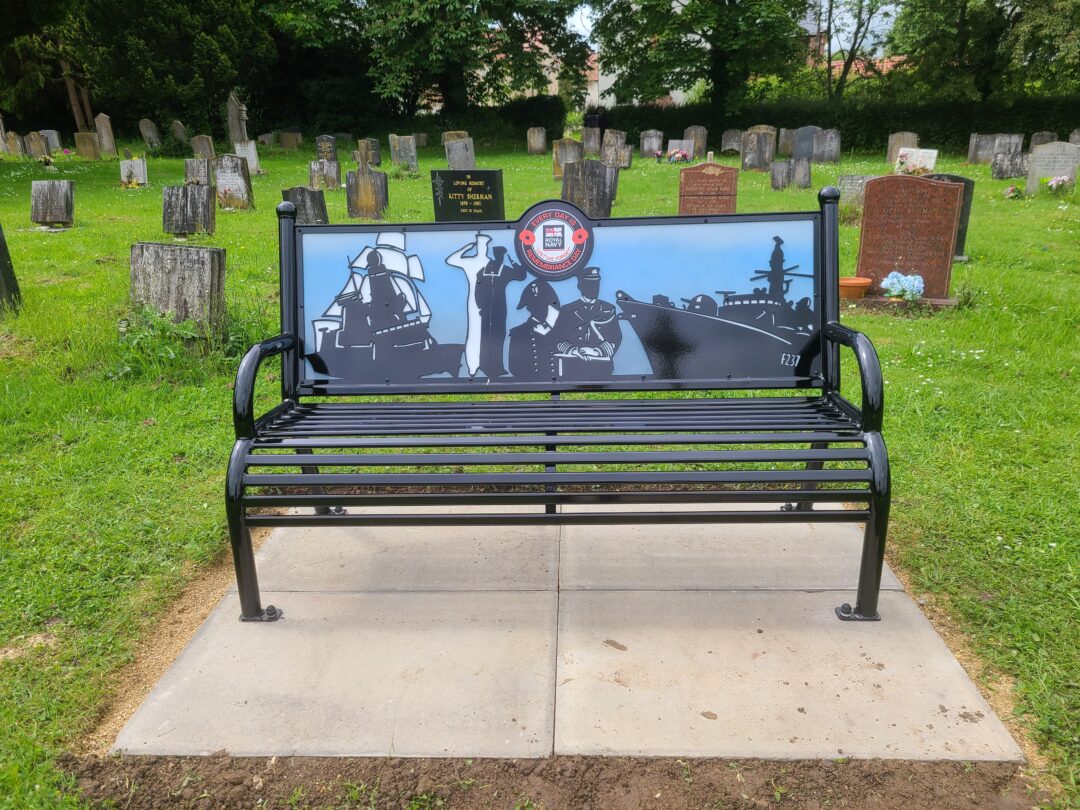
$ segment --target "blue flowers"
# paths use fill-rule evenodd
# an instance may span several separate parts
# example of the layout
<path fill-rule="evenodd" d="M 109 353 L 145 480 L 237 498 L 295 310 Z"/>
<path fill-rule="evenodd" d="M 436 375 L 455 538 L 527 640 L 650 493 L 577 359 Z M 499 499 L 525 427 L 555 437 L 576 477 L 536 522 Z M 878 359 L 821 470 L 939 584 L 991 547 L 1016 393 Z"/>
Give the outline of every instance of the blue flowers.
<path fill-rule="evenodd" d="M 924 282 L 922 276 L 915 274 L 905 275 L 893 270 L 880 284 L 888 297 L 900 297 L 907 301 L 914 301 L 919 299 L 924 291 Z"/>

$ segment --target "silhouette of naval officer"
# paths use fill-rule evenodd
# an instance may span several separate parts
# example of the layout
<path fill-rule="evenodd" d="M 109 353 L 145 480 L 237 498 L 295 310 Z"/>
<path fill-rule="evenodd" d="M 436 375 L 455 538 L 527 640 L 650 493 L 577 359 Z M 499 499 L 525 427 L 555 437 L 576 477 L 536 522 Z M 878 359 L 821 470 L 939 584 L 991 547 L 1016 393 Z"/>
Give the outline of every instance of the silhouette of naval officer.
<path fill-rule="evenodd" d="M 525 380 L 553 380 L 557 374 L 557 366 L 555 358 L 554 331 L 560 317 L 558 298 L 551 286 L 544 280 L 534 280 L 525 287 L 516 308 L 526 308 L 530 315 L 525 321 L 512 328 L 509 333 L 509 359 L 510 371 L 514 378 Z"/>
<path fill-rule="evenodd" d="M 784 240 L 779 236 L 773 236 L 775 245 L 770 257 L 770 268 L 766 276 L 769 283 L 768 295 L 775 300 L 783 301 L 792 282 L 791 279 L 786 278 L 787 274 L 784 267 L 785 259 L 782 247 Z"/>
<path fill-rule="evenodd" d="M 506 337 L 507 304 L 506 299 L 506 289 L 509 282 L 524 280 L 527 274 L 522 266 L 513 262 L 505 263 L 506 247 L 496 246 L 493 250 L 494 257 L 486 264 L 476 279 L 475 300 L 480 312 L 480 346 L 479 369 L 489 378 L 496 378 L 507 373 L 503 363 L 503 350 Z"/>
<path fill-rule="evenodd" d="M 559 364 L 559 376 L 574 379 L 593 379 L 611 376 L 613 368 L 612 358 L 621 343 L 622 337 L 615 306 L 599 298 L 601 275 L 598 267 L 587 267 L 578 278 L 578 288 L 581 293 L 580 299 L 562 308 L 557 327 L 556 345 Z"/>

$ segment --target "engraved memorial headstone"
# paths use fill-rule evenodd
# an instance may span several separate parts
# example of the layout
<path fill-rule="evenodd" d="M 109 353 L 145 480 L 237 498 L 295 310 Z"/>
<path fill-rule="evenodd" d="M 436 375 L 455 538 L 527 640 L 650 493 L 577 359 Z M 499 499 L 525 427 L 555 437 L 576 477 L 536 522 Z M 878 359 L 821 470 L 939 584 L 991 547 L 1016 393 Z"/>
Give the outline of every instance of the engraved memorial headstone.
<path fill-rule="evenodd" d="M 83 132 L 76 132 L 75 137 L 76 153 L 82 158 L 88 160 L 99 160 L 101 156 L 100 152 L 99 137 L 97 133 Z"/>
<path fill-rule="evenodd" d="M 190 144 L 195 158 L 214 159 L 216 154 L 212 137 L 209 135 L 197 135 L 191 139 Z"/>
<path fill-rule="evenodd" d="M 743 131 L 739 129 L 727 129 L 722 133 L 721 150 L 721 154 L 741 154 L 742 147 Z"/>
<path fill-rule="evenodd" d="M 1033 134 L 1030 139 L 1029 145 L 1029 149 L 1032 150 L 1036 147 L 1048 143 L 1052 143 L 1059 140 L 1057 132 L 1045 131 L 1040 131 Z"/>
<path fill-rule="evenodd" d="M 130 252 L 130 298 L 133 304 L 151 309 L 161 314 L 168 314 L 177 322 L 192 321 L 207 332 L 218 332 L 224 325 L 225 310 L 224 287 L 226 253 L 224 248 L 154 243 L 134 243 Z"/>
<path fill-rule="evenodd" d="M 444 146 L 448 141 L 468 138 L 469 136 L 468 131 L 443 131 L 441 134 L 440 145 Z"/>
<path fill-rule="evenodd" d="M 757 125 L 744 131 L 753 134 L 762 134 L 766 136 L 761 142 L 764 146 L 765 150 L 761 156 L 764 161 L 763 169 L 767 169 L 768 165 L 776 156 L 777 129 L 768 125 Z"/>
<path fill-rule="evenodd" d="M 396 165 L 400 163 L 399 136 L 392 133 L 388 135 L 388 143 L 389 147 L 391 164 Z"/>
<path fill-rule="evenodd" d="M 110 118 L 107 114 L 101 113 L 95 117 L 95 127 L 98 137 L 99 147 L 102 155 L 106 157 L 115 158 L 118 156 Z"/>
<path fill-rule="evenodd" d="M 767 171 L 773 161 L 774 155 L 772 147 L 773 139 L 767 132 L 747 130 L 743 132 L 741 151 L 741 163 L 743 171 L 750 170 Z"/>
<path fill-rule="evenodd" d="M 349 171 L 346 175 L 346 189 L 347 217 L 381 220 L 388 206 L 388 188 L 387 175 L 383 172 L 362 168 L 356 171 Z"/>
<path fill-rule="evenodd" d="M 575 205 L 587 216 L 594 219 L 610 217 L 613 198 L 613 189 L 608 167 L 599 160 L 586 159 L 565 164 L 563 173 L 561 199 Z"/>
<path fill-rule="evenodd" d="M 1038 146 L 1031 150 L 1025 190 L 1026 195 L 1036 194 L 1042 186 L 1041 180 L 1061 176 L 1068 177 L 1071 185 L 1075 186 L 1077 175 L 1077 167 L 1080 162 L 1080 145 L 1077 145 L 1059 141 Z"/>
<path fill-rule="evenodd" d="M 282 200 L 292 202 L 296 207 L 296 221 L 297 225 L 330 224 L 323 190 L 302 186 L 282 190 Z"/>
<path fill-rule="evenodd" d="M 547 150 L 546 141 L 546 129 L 542 127 L 532 127 L 527 130 L 527 150 L 529 155 L 546 155 Z"/>
<path fill-rule="evenodd" d="M 839 163 L 841 152 L 841 132 L 837 129 L 826 129 L 822 134 L 819 151 L 815 153 L 814 162 L 820 162 Z"/>
<path fill-rule="evenodd" d="M 568 163 L 585 159 L 583 144 L 578 140 L 564 138 L 554 141 L 552 146 L 553 160 L 553 178 L 560 181 L 563 176 L 564 168 Z"/>
<path fill-rule="evenodd" d="M 25 139 L 26 150 L 30 157 L 37 158 L 42 158 L 47 157 L 51 154 L 47 143 L 41 132 L 29 132 Z"/>
<path fill-rule="evenodd" d="M 163 188 L 163 231 L 178 236 L 185 236 L 197 233 L 213 234 L 216 226 L 216 208 L 214 186 L 203 185 L 167 186 Z"/>
<path fill-rule="evenodd" d="M 325 190 L 338 190 L 341 186 L 339 162 L 325 159 L 320 159 L 309 162 L 309 186 L 314 189 Z"/>
<path fill-rule="evenodd" d="M 259 160 L 256 141 L 249 140 L 247 141 L 234 143 L 234 154 L 244 158 L 247 161 L 250 174 L 259 175 L 266 174 L 266 172 L 261 166 Z"/>
<path fill-rule="evenodd" d="M 302 133 L 296 130 L 285 130 L 278 133 L 278 142 L 281 148 L 287 150 L 297 150 L 302 144 L 303 140 Z"/>
<path fill-rule="evenodd" d="M 373 138 L 364 138 L 357 141 L 358 148 L 354 154 L 355 159 L 361 169 L 370 166 L 379 166 L 381 163 L 381 153 L 378 140 Z"/>
<path fill-rule="evenodd" d="M 59 131 L 54 129 L 49 129 L 47 130 L 42 130 L 41 134 L 45 139 L 49 149 L 50 153 L 59 151 L 62 149 L 62 145 Z"/>
<path fill-rule="evenodd" d="M 249 170 L 246 160 L 240 156 L 228 154 L 216 157 L 212 161 L 212 170 L 214 174 L 217 203 L 223 209 L 246 210 L 255 208 Z"/>
<path fill-rule="evenodd" d="M 917 133 L 906 131 L 889 134 L 888 138 L 887 153 L 887 162 L 891 165 L 895 164 L 898 157 L 898 153 L 901 148 L 918 148 L 918 137 Z"/>
<path fill-rule="evenodd" d="M 581 141 L 585 154 L 599 154 L 602 145 L 601 136 L 601 129 L 598 127 L 582 127 L 582 139 Z"/>
<path fill-rule="evenodd" d="M 209 160 L 200 158 L 193 158 L 184 160 L 185 176 L 185 185 L 196 185 L 211 186 L 215 185 L 212 170 L 212 165 Z"/>
<path fill-rule="evenodd" d="M 958 184 L 963 187 L 963 195 L 957 229 L 957 236 L 954 251 L 954 257 L 958 259 L 966 258 L 965 254 L 966 238 L 973 200 L 975 181 L 962 176 L 950 174 L 932 174 L 927 176 L 927 179 Z"/>
<path fill-rule="evenodd" d="M 669 157 L 675 153 L 680 152 L 684 152 L 687 156 L 687 160 L 692 160 L 696 157 L 694 151 L 695 145 L 693 139 L 669 139 L 665 155 Z"/>
<path fill-rule="evenodd" d="M 147 168 L 145 159 L 140 159 L 128 158 L 120 160 L 120 178 L 121 186 L 125 188 L 135 188 L 147 185 Z"/>
<path fill-rule="evenodd" d="M 864 191 L 866 182 L 874 178 L 874 175 L 841 175 L 838 179 L 838 188 L 840 192 L 840 205 L 851 205 L 862 208 L 864 200 Z"/>
<path fill-rule="evenodd" d="M 470 170 L 476 168 L 475 154 L 472 138 L 466 138 L 448 141 L 444 146 L 445 155 L 449 168 L 453 170 Z"/>
<path fill-rule="evenodd" d="M 663 132 L 655 129 L 641 131 L 639 145 L 639 155 L 643 158 L 651 158 L 655 157 L 657 152 L 662 152 L 663 148 Z"/>
<path fill-rule="evenodd" d="M 769 168 L 770 174 L 770 186 L 772 190 L 777 191 L 786 189 L 792 183 L 793 171 L 792 160 L 789 159 L 785 160 L 775 160 L 771 163 Z"/>
<path fill-rule="evenodd" d="M 226 115 L 229 141 L 234 144 L 250 141 L 246 128 L 247 118 L 247 108 L 238 98 L 234 92 L 230 92 L 226 104 Z"/>
<path fill-rule="evenodd" d="M 7 153 L 16 156 L 24 156 L 26 152 L 24 139 L 14 131 L 7 131 L 5 138 Z M 95 145 L 96 147 L 96 135 L 91 134 Z"/>
<path fill-rule="evenodd" d="M 938 150 L 903 147 L 898 150 L 894 171 L 898 173 L 918 171 L 932 172 L 936 166 L 936 162 L 938 158 Z"/>
<path fill-rule="evenodd" d="M 170 124 L 170 133 L 175 140 L 183 144 L 188 144 L 189 141 L 185 126 L 178 120 L 174 119 Z"/>
<path fill-rule="evenodd" d="M 778 133 L 777 148 L 776 155 L 789 157 L 793 156 L 795 145 L 796 134 L 798 130 L 780 127 Z"/>
<path fill-rule="evenodd" d="M 797 129 L 794 134 L 792 157 L 815 161 L 821 153 L 824 130 L 816 126 L 805 126 Z"/>
<path fill-rule="evenodd" d="M 1070 143 L 1080 145 L 1080 128 L 1073 130 L 1070 135 L 1069 140 Z"/>
<path fill-rule="evenodd" d="M 699 125 L 691 125 L 685 129 L 683 138 L 694 141 L 694 156 L 700 159 L 704 156 L 707 150 L 707 140 L 708 132 L 706 127 Z"/>
<path fill-rule="evenodd" d="M 1021 152 L 996 153 L 991 162 L 991 175 L 993 179 L 1026 178 L 1029 164 L 1029 154 Z"/>
<path fill-rule="evenodd" d="M 679 185 L 679 215 L 719 215 L 735 213 L 738 177 L 738 169 L 708 162 L 680 170 Z"/>
<path fill-rule="evenodd" d="M 421 133 L 412 133 L 412 137 L 414 138 L 417 148 L 425 148 L 428 144 L 428 134 L 425 132 Z"/>
<path fill-rule="evenodd" d="M 502 221 L 505 217 L 502 170 L 474 170 L 465 171 L 451 170 L 432 170 L 431 178 L 435 222 L 482 221 Z"/>
<path fill-rule="evenodd" d="M 414 173 L 418 171 L 418 160 L 416 144 L 413 136 L 399 136 L 398 141 L 398 163 L 407 169 L 407 171 Z"/>
<path fill-rule="evenodd" d="M 338 162 L 337 145 L 337 139 L 333 136 L 324 134 L 316 137 L 315 142 L 317 159 L 334 162 Z"/>
<path fill-rule="evenodd" d="M 161 138 L 160 133 L 155 123 L 151 119 L 144 118 L 139 120 L 139 127 L 140 133 L 148 150 L 152 151 L 161 147 Z"/>
<path fill-rule="evenodd" d="M 31 184 L 31 221 L 39 225 L 54 227 L 70 227 L 74 220 L 74 182 L 69 180 L 33 180 Z"/>
<path fill-rule="evenodd" d="M 792 183 L 798 188 L 809 188 L 812 184 L 811 161 L 803 158 L 797 158 L 792 160 Z"/>

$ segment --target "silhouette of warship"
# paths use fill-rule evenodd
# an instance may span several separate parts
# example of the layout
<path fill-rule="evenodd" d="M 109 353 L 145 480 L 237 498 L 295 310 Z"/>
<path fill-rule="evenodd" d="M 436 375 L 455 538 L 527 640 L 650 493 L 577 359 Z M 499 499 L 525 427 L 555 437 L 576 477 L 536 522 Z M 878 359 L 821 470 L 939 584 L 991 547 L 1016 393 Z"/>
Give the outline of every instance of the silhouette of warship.
<path fill-rule="evenodd" d="M 616 292 L 616 301 L 621 311 L 620 315 L 635 331 L 650 361 L 654 376 L 661 379 L 732 379 L 805 373 L 818 350 L 818 337 L 813 330 L 814 315 L 811 298 L 805 297 L 796 303 L 786 298 L 794 277 L 813 278 L 812 274 L 794 272 L 800 265 L 785 268 L 781 237 L 776 236 L 769 269 L 755 270 L 750 281 L 766 280 L 769 286 L 756 288 L 750 293 L 738 293 L 732 290 L 717 290 L 721 302 L 706 293 L 682 300 L 685 307 L 679 308 L 665 294 L 654 295 L 651 302 L 640 301 L 622 290 Z M 762 374 L 772 356 L 776 358 L 777 375 Z"/>

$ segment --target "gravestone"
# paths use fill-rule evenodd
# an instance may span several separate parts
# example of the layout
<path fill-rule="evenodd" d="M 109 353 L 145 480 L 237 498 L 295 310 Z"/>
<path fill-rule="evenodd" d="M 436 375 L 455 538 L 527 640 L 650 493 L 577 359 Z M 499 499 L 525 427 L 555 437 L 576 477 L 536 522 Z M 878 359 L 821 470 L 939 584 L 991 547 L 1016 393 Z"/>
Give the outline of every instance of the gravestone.
<path fill-rule="evenodd" d="M 837 129 L 826 129 L 822 136 L 820 152 L 815 155 L 814 162 L 822 162 L 837 163 L 840 161 L 841 149 L 841 132 Z"/>
<path fill-rule="evenodd" d="M 735 214 L 738 177 L 738 169 L 709 162 L 680 170 L 679 185 L 679 215 L 718 215 Z"/>
<path fill-rule="evenodd" d="M 1022 152 L 1023 150 L 1024 134 L 997 134 L 994 138 L 989 153 L 981 162 L 988 163 L 992 160 L 993 155 L 997 153 Z"/>
<path fill-rule="evenodd" d="M 727 129 L 722 133 L 721 148 L 721 153 L 726 154 L 741 154 L 742 148 L 743 131 L 739 129 Z"/>
<path fill-rule="evenodd" d="M 866 182 L 874 178 L 874 175 L 841 175 L 838 179 L 838 186 L 840 193 L 840 204 L 845 205 L 851 205 L 862 208 L 864 200 L 864 191 Z"/>
<path fill-rule="evenodd" d="M 895 171 L 902 174 L 905 168 L 909 172 L 914 170 L 932 172 L 936 166 L 938 155 L 938 150 L 903 147 L 898 150 Z"/>
<path fill-rule="evenodd" d="M 17 156 L 25 156 L 26 152 L 25 139 L 17 133 L 13 131 L 9 131 L 6 135 L 6 143 L 10 154 Z M 96 135 L 93 135 L 94 141 L 96 145 Z"/>
<path fill-rule="evenodd" d="M 553 179 L 562 180 L 565 166 L 573 161 L 580 161 L 584 159 L 584 150 L 582 142 L 572 139 L 565 138 L 554 141 L 552 146 L 553 160 Z"/>
<path fill-rule="evenodd" d="M 684 152 L 688 155 L 688 160 L 692 160 L 696 157 L 694 151 L 695 145 L 693 139 L 669 139 L 665 155 L 670 156 L 674 153 L 680 151 Z"/>
<path fill-rule="evenodd" d="M 392 133 L 388 135 L 388 140 L 391 164 L 396 166 L 400 161 L 399 138 L 400 137 Z"/>
<path fill-rule="evenodd" d="M 706 127 L 699 125 L 691 125 L 684 130 L 683 138 L 694 141 L 694 156 L 700 159 L 705 156 L 707 149 L 707 140 L 708 132 Z"/>
<path fill-rule="evenodd" d="M 194 158 L 184 160 L 185 176 L 185 185 L 194 185 L 211 186 L 215 185 L 212 169 L 211 161 L 200 158 Z"/>
<path fill-rule="evenodd" d="M 15 275 L 14 268 L 2 226 L 0 224 L 0 310 L 18 311 L 21 305 L 21 292 Z"/>
<path fill-rule="evenodd" d="M 381 163 L 381 153 L 378 140 L 373 138 L 364 138 L 357 141 L 358 148 L 354 154 L 355 159 L 360 169 L 372 166 L 379 166 Z"/>
<path fill-rule="evenodd" d="M 161 147 L 161 138 L 160 133 L 155 123 L 151 119 L 144 118 L 139 121 L 139 127 L 140 133 L 148 150 L 155 150 Z"/>
<path fill-rule="evenodd" d="M 619 169 L 629 169 L 632 164 L 632 159 L 633 151 L 631 145 L 623 145 L 618 148 L 617 164 Z"/>
<path fill-rule="evenodd" d="M 256 140 L 259 145 L 270 147 L 275 145 L 277 138 L 276 133 L 271 132 L 269 133 L 265 133 L 258 135 Z"/>
<path fill-rule="evenodd" d="M 96 133 L 82 132 L 76 132 L 75 137 L 76 153 L 82 158 L 88 160 L 97 160 L 101 157 L 100 153 L 99 138 Z"/>
<path fill-rule="evenodd" d="M 449 168 L 453 170 L 470 170 L 476 168 L 474 147 L 472 138 L 465 138 L 448 141 L 444 146 L 445 155 Z"/>
<path fill-rule="evenodd" d="M 626 132 L 621 130 L 609 129 L 603 133 L 601 147 L 601 151 L 608 149 L 613 149 L 626 144 Z"/>
<path fill-rule="evenodd" d="M 1052 143 L 1059 140 L 1057 132 L 1045 131 L 1041 131 L 1033 134 L 1030 139 L 1029 146 L 1029 150 L 1032 150 L 1038 146 L 1048 143 Z"/>
<path fill-rule="evenodd" d="M 663 132 L 659 130 L 651 129 L 640 132 L 639 149 L 639 155 L 643 158 L 654 158 L 658 152 L 662 152 L 663 148 Z"/>
<path fill-rule="evenodd" d="M 248 140 L 247 141 L 234 143 L 234 154 L 244 158 L 247 161 L 250 174 L 259 175 L 266 174 L 265 170 L 261 168 L 259 160 L 256 141 Z"/>
<path fill-rule="evenodd" d="M 812 185 L 811 161 L 802 158 L 792 159 L 792 182 L 798 188 L 808 188 Z"/>
<path fill-rule="evenodd" d="M 154 243 L 134 243 L 130 253 L 130 298 L 132 303 L 171 316 L 177 322 L 192 321 L 207 332 L 217 332 L 223 327 L 225 314 L 224 284 L 226 251 L 222 248 Z"/>
<path fill-rule="evenodd" d="M 996 153 L 991 162 L 991 174 L 993 179 L 1026 178 L 1029 165 L 1029 154 L 1021 152 Z"/>
<path fill-rule="evenodd" d="M 767 168 L 769 163 L 776 158 L 777 129 L 768 125 L 757 125 L 746 130 L 746 132 L 764 134 L 766 137 L 763 142 L 765 146 L 765 151 L 764 155 L 765 165 L 763 168 Z"/>
<path fill-rule="evenodd" d="M 1061 176 L 1067 176 L 1074 187 L 1077 176 L 1077 167 L 1080 162 L 1080 145 L 1057 141 L 1035 147 L 1030 154 L 1025 193 L 1031 195 L 1037 193 L 1041 186 L 1041 179 Z"/>
<path fill-rule="evenodd" d="M 898 153 L 901 148 L 918 148 L 918 137 L 917 133 L 906 131 L 893 133 L 888 136 L 887 155 L 887 162 L 891 165 L 895 164 L 898 157 Z"/>
<path fill-rule="evenodd" d="M 613 204 L 617 199 L 617 193 L 619 181 L 620 169 L 616 166 L 611 166 L 604 164 L 606 169 L 605 178 L 607 183 L 608 193 Z"/>
<path fill-rule="evenodd" d="M 215 180 L 217 204 L 224 209 L 248 210 L 255 208 L 249 170 L 245 159 L 237 155 L 225 154 L 212 159 L 212 169 Z"/>
<path fill-rule="evenodd" d="M 70 227 L 74 220 L 74 182 L 69 180 L 34 180 L 31 185 L 31 221 L 37 224 L 52 227 Z"/>
<path fill-rule="evenodd" d="M 530 155 L 546 155 L 546 129 L 542 127 L 532 127 L 527 130 L 527 153 Z"/>
<path fill-rule="evenodd" d="M 435 170 L 431 171 L 432 197 L 436 222 L 482 221 L 501 221 L 505 219 L 505 209 L 502 174 L 501 170 L 474 170 L 465 171 L 451 170 Z"/>
<path fill-rule="evenodd" d="M 8 153 L 7 134 L 2 115 L 0 115 L 0 154 Z"/>
<path fill-rule="evenodd" d="M 30 132 L 25 138 L 26 149 L 29 156 L 35 158 L 43 158 L 50 156 L 50 151 L 47 143 L 41 132 Z"/>
<path fill-rule="evenodd" d="M 234 144 L 250 141 L 246 128 L 247 118 L 247 108 L 238 98 L 234 92 L 230 92 L 226 104 L 226 116 L 229 141 Z"/>
<path fill-rule="evenodd" d="M 325 190 L 336 190 L 341 188 L 340 167 L 338 162 L 324 159 L 318 159 L 309 163 L 309 186 L 314 189 Z"/>
<path fill-rule="evenodd" d="M 778 133 L 777 148 L 776 152 L 777 156 L 784 156 L 789 157 L 793 156 L 795 145 L 796 134 L 798 130 L 780 127 Z"/>
<path fill-rule="evenodd" d="M 40 134 L 44 137 L 50 151 L 50 153 L 62 150 L 62 145 L 59 131 L 52 129 L 49 130 L 42 130 Z"/>
<path fill-rule="evenodd" d="M 281 148 L 287 150 L 297 150 L 302 144 L 303 138 L 300 132 L 293 130 L 286 130 L 278 133 L 278 141 Z"/>
<path fill-rule="evenodd" d="M 743 132 L 741 148 L 741 165 L 743 170 L 753 170 L 764 171 L 768 170 L 775 156 L 772 146 L 773 140 L 771 135 L 767 132 L 747 130 Z"/>
<path fill-rule="evenodd" d="M 598 127 L 582 127 L 582 139 L 581 141 L 585 154 L 599 154 L 601 147 L 601 129 Z"/>
<path fill-rule="evenodd" d="M 412 133 L 412 137 L 414 138 L 417 148 L 425 148 L 428 144 L 428 135 L 425 131 L 425 133 Z"/>
<path fill-rule="evenodd" d="M 973 133 L 969 139 L 968 163 L 991 163 L 994 154 L 1022 152 L 1024 134 L 1005 134 L 1001 133 L 989 134 Z"/>
<path fill-rule="evenodd" d="M 876 177 L 865 184 L 864 208 L 857 268 L 857 276 L 872 279 L 874 291 L 881 295 L 880 282 L 894 270 L 906 275 L 917 274 L 923 278 L 925 286 L 924 297 L 931 299 L 947 299 L 963 193 L 962 185 L 904 175 Z"/>
<path fill-rule="evenodd" d="M 98 137 L 100 151 L 103 156 L 114 158 L 118 156 L 110 118 L 107 114 L 101 113 L 94 118 L 95 126 Z"/>
<path fill-rule="evenodd" d="M 292 202 L 296 208 L 296 224 L 300 225 L 323 224 L 330 224 L 323 190 L 302 186 L 282 190 L 282 200 Z"/>
<path fill-rule="evenodd" d="M 770 183 L 772 190 L 777 191 L 786 189 L 791 184 L 793 175 L 793 168 L 791 160 L 774 160 L 770 165 L 769 169 L 770 173 Z"/>
<path fill-rule="evenodd" d="M 213 140 L 210 135 L 197 135 L 191 139 L 190 144 L 195 158 L 214 159 L 216 155 Z"/>
<path fill-rule="evenodd" d="M 441 135 L 440 145 L 444 146 L 448 141 L 468 138 L 469 136 L 467 131 L 443 131 Z"/>
<path fill-rule="evenodd" d="M 186 185 L 182 186 L 166 186 L 163 190 L 163 232 L 183 236 L 198 233 L 214 234 L 216 224 L 215 188 L 209 185 Z"/>
<path fill-rule="evenodd" d="M 145 159 L 124 159 L 120 161 L 120 181 L 122 186 L 128 188 L 140 187 L 147 185 L 147 167 Z"/>
<path fill-rule="evenodd" d="M 963 193 L 960 213 L 958 221 L 956 241 L 954 251 L 954 257 L 958 259 L 965 259 L 966 238 L 973 200 L 975 181 L 962 176 L 950 174 L 932 174 L 927 176 L 927 179 L 958 184 L 963 187 Z"/>
<path fill-rule="evenodd" d="M 800 158 L 808 160 L 820 160 L 824 135 L 824 130 L 816 126 L 805 126 L 797 129 L 794 134 L 792 156 L 794 158 Z"/>
<path fill-rule="evenodd" d="M 316 159 L 334 162 L 338 162 L 337 145 L 336 138 L 330 135 L 321 135 L 316 137 L 315 141 L 316 151 Z"/>
<path fill-rule="evenodd" d="M 610 217 L 613 198 L 613 187 L 608 167 L 599 160 L 586 159 L 569 163 L 564 166 L 561 195 L 562 199 L 576 206 L 588 217 L 595 219 Z"/>
<path fill-rule="evenodd" d="M 1069 138 L 1069 143 L 1080 145 L 1080 128 L 1079 128 L 1072 131 Z"/>
<path fill-rule="evenodd" d="M 411 135 L 407 136 L 400 136 L 398 139 L 398 163 L 411 173 L 416 173 L 418 170 L 418 161 L 416 145 L 414 138 Z"/>
<path fill-rule="evenodd" d="M 170 133 L 174 139 L 183 144 L 188 144 L 189 140 L 187 135 L 186 128 L 180 121 L 174 119 L 170 124 Z"/>
<path fill-rule="evenodd" d="M 387 175 L 382 172 L 362 168 L 356 171 L 349 171 L 346 175 L 346 189 L 347 217 L 352 218 L 360 218 L 376 220 L 382 219 L 388 204 L 388 186 Z"/>

